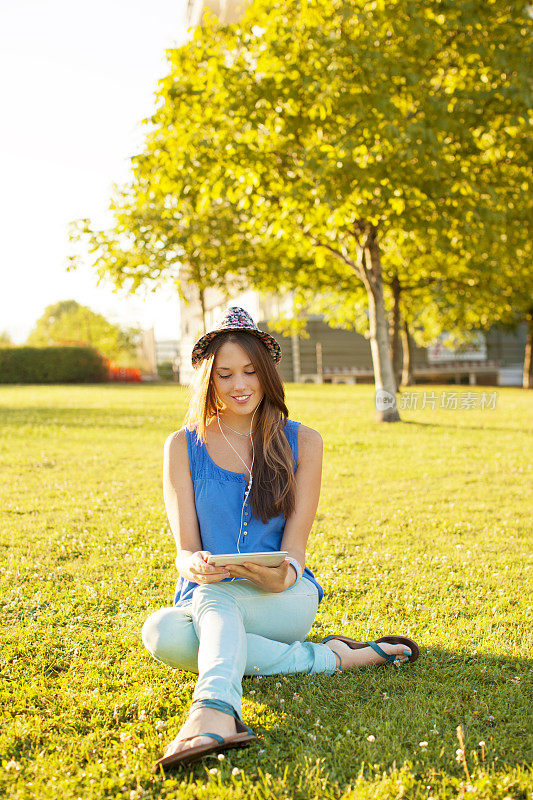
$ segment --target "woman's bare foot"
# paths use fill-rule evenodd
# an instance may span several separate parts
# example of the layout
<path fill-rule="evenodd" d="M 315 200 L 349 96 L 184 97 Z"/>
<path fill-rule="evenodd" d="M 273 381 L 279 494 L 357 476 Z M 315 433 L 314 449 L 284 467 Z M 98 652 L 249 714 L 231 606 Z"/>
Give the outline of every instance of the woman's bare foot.
<path fill-rule="evenodd" d="M 194 734 L 204 732 L 213 732 L 225 738 L 236 734 L 235 719 L 230 715 L 208 707 L 197 707 L 191 711 L 186 721 L 175 738 L 168 746 L 164 754 L 165 757 L 190 748 L 205 744 L 215 744 L 216 740 L 210 737 L 202 736 L 194 736 Z M 190 736 L 195 737 L 184 742 L 180 740 Z"/>
<path fill-rule="evenodd" d="M 342 670 L 357 667 L 363 667 L 375 664 L 382 664 L 386 660 L 370 647 L 366 647 L 359 649 L 352 649 L 344 642 L 338 639 L 332 639 L 325 643 L 336 655 L 337 669 L 341 665 L 338 656 L 342 657 Z M 391 644 L 387 642 L 379 642 L 379 646 L 387 653 L 397 655 L 399 663 L 404 663 L 408 660 L 409 656 L 405 654 L 405 650 L 411 650 L 404 644 Z"/>

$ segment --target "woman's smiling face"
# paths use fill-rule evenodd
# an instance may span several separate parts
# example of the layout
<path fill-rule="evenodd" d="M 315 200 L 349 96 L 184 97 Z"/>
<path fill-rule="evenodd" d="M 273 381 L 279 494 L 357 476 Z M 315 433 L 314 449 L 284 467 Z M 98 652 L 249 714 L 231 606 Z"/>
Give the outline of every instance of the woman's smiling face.
<path fill-rule="evenodd" d="M 226 342 L 218 349 L 213 366 L 212 377 L 217 394 L 228 410 L 236 414 L 251 414 L 262 400 L 264 393 L 252 362 L 249 355 L 241 346 L 234 342 Z"/>

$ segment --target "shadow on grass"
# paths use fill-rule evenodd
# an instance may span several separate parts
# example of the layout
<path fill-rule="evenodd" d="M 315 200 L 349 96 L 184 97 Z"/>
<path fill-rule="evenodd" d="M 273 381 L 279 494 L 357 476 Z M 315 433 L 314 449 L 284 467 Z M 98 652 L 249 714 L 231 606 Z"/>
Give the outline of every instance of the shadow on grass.
<path fill-rule="evenodd" d="M 21 407 L 14 409 L 0 408 L 0 425 L 4 427 L 11 426 L 17 428 L 25 425 L 40 426 L 53 426 L 61 428 L 130 428 L 164 424 L 166 429 L 173 424 L 172 416 L 161 414 L 158 409 L 147 407 L 145 411 L 136 407 L 134 412 L 129 414 L 123 407 L 113 408 L 90 408 L 81 406 L 73 408 L 51 408 Z"/>
<path fill-rule="evenodd" d="M 197 763 L 166 774 L 181 781 L 186 773 L 198 776 L 213 766 L 229 769 L 237 765 L 250 775 L 256 769 L 267 770 L 275 780 L 281 781 L 288 766 L 291 773 L 319 759 L 328 775 L 343 791 L 362 771 L 366 778 L 408 763 L 417 775 L 439 774 L 442 778 L 458 779 L 463 774 L 463 766 L 456 761 L 458 725 L 464 728 L 466 757 L 471 769 L 478 764 L 487 770 L 531 764 L 532 742 L 526 711 L 533 667 L 532 660 L 460 654 L 451 650 L 434 650 L 424 652 L 414 665 L 400 668 L 389 666 L 325 675 L 305 675 L 246 677 L 243 682 L 243 718 L 260 737 L 259 745 L 240 751 L 228 751 L 222 765 L 215 754 Z"/>
<path fill-rule="evenodd" d="M 526 429 L 521 425 L 504 427 L 500 426 L 485 426 L 466 424 L 464 423 L 455 425 L 440 423 L 423 422 L 411 420 L 403 420 L 401 424 L 426 428 L 465 430 L 463 429 L 486 431 L 495 431 L 509 433 L 518 432 L 524 434 L 532 434 L 533 432 Z"/>
<path fill-rule="evenodd" d="M 18 428 L 23 425 L 52 426 L 67 428 L 141 428 L 147 425 L 164 425 L 165 430 L 177 427 L 178 417 L 173 414 L 163 414 L 159 409 L 148 407 L 144 409 L 136 407 L 133 413 L 129 413 L 123 406 L 113 407 L 110 403 L 110 407 L 95 407 L 77 406 L 72 408 L 58 407 L 34 407 L 0 408 L 0 425 Z M 493 431 L 507 433 L 518 432 L 522 434 L 531 434 L 532 432 L 519 425 L 505 427 L 499 426 L 471 425 L 464 422 L 456 424 L 426 422 L 411 420 L 402 420 L 402 425 L 439 429 Z"/>

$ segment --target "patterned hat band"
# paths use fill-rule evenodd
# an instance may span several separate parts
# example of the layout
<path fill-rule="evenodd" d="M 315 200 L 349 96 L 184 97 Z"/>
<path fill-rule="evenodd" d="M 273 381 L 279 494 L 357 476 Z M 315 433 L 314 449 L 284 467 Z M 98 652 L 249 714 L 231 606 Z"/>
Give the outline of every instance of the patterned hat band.
<path fill-rule="evenodd" d="M 230 307 L 224 314 L 218 326 L 205 334 L 197 341 L 192 350 L 192 366 L 196 369 L 205 356 L 207 348 L 210 342 L 221 333 L 236 331 L 234 332 L 245 331 L 251 333 L 261 340 L 266 347 L 276 365 L 281 359 L 282 355 L 280 345 L 274 337 L 258 328 L 249 314 L 242 307 Z"/>

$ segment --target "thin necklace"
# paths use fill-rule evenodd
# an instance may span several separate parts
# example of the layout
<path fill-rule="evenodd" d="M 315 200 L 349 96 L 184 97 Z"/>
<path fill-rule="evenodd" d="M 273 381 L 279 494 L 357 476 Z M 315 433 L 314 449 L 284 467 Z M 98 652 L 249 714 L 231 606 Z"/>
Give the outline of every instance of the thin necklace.
<path fill-rule="evenodd" d="M 237 452 L 233 446 L 229 441 L 225 435 L 220 425 L 220 420 L 217 408 L 217 419 L 219 426 L 220 431 L 222 435 L 228 444 L 235 453 L 240 460 L 248 471 L 250 475 L 248 486 L 248 490 L 251 489 L 252 479 L 252 471 L 255 458 L 255 450 L 252 437 L 250 435 L 252 446 L 252 452 L 253 454 L 251 467 L 249 467 L 241 456 Z"/>
<path fill-rule="evenodd" d="M 241 515 L 240 528 L 237 543 L 237 550 L 240 554 L 240 541 L 243 524 L 243 518 L 244 508 L 252 487 L 253 479 L 252 473 L 255 457 L 255 450 L 253 441 L 252 430 L 253 420 L 259 406 L 259 403 L 252 416 L 250 428 L 250 438 L 252 446 L 252 462 L 250 468 L 231 444 L 225 435 L 220 424 L 221 422 L 218 412 L 218 404 L 217 407 L 217 419 L 220 431 L 225 440 L 235 453 L 248 471 L 250 476 L 245 491 L 243 504 L 241 510 Z"/>
<path fill-rule="evenodd" d="M 223 424 L 223 425 L 237 434 L 241 436 L 249 437 L 251 434 L 249 433 L 242 433 L 234 429 L 222 420 L 219 421 Z M 252 431 L 252 435 L 256 432 L 257 428 L 253 431 Z"/>

